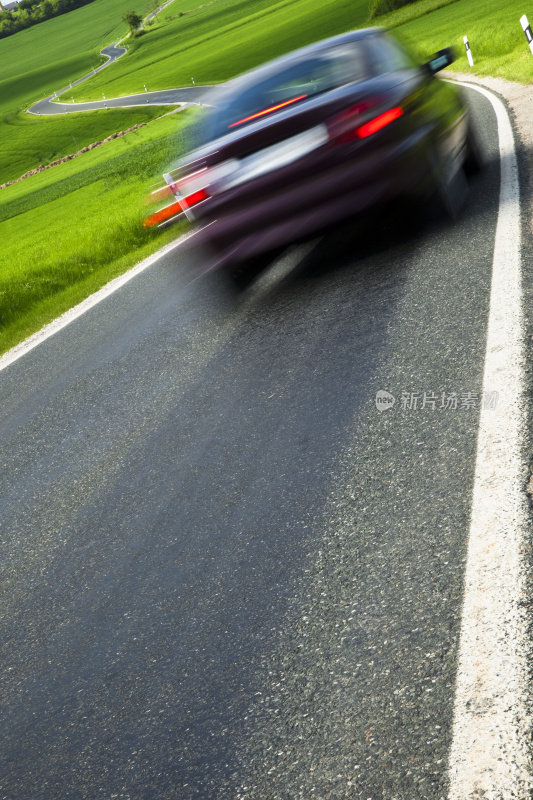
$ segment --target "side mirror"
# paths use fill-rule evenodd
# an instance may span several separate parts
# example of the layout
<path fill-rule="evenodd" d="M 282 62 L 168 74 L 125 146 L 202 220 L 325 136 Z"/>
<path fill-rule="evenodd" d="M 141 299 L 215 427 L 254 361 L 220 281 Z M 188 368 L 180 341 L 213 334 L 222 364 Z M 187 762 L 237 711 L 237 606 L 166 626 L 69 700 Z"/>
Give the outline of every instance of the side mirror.
<path fill-rule="evenodd" d="M 430 72 L 434 74 L 455 62 L 455 53 L 453 48 L 444 48 L 433 55 L 431 59 L 425 65 Z"/>

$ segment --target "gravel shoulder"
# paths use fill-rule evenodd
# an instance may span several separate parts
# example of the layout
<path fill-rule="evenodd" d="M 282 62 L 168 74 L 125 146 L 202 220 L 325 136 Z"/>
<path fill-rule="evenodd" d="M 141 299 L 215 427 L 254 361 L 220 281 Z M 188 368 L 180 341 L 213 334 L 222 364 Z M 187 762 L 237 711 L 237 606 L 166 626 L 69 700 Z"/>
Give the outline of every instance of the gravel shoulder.
<path fill-rule="evenodd" d="M 484 77 L 466 73 L 457 73 L 448 71 L 446 75 L 455 79 L 483 86 L 499 94 L 506 100 L 513 112 L 519 132 L 524 144 L 528 146 L 533 146 L 533 85 L 515 83 L 502 78 Z"/>

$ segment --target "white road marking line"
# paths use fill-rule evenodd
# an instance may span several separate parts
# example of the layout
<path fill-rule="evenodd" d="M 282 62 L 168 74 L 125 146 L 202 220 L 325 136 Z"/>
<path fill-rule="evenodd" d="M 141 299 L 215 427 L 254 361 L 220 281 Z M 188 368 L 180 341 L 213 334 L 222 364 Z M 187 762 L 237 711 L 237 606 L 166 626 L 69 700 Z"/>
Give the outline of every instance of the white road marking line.
<path fill-rule="evenodd" d="M 498 410 L 481 410 L 466 570 L 454 712 L 453 737 L 449 765 L 449 800 L 480 798 L 487 800 L 527 800 L 532 784 L 529 748 L 531 727 L 527 687 L 527 621 L 521 602 L 525 597 L 525 578 L 521 555 L 525 541 L 528 517 L 521 452 L 524 430 L 524 363 L 521 297 L 521 239 L 518 171 L 513 131 L 504 104 L 494 95 L 481 87 L 465 84 L 489 99 L 497 117 L 501 170 L 500 199 L 495 242 L 483 390 L 499 392 Z"/>
<path fill-rule="evenodd" d="M 145 259 L 122 275 L 114 279 L 80 303 L 57 318 L 0 357 L 0 372 L 21 358 L 29 352 L 91 309 L 155 263 L 181 245 L 188 239 L 195 235 L 195 230 L 182 236 Z"/>

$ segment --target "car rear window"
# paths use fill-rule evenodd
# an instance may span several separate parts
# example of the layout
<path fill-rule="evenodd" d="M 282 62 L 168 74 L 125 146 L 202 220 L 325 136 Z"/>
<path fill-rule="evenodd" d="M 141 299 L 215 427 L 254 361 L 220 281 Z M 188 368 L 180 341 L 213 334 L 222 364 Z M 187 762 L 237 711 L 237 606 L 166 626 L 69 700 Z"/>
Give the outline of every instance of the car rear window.
<path fill-rule="evenodd" d="M 372 65 L 372 70 L 375 75 L 406 70 L 412 70 L 418 66 L 416 62 L 397 41 L 385 35 L 369 39 L 369 49 Z"/>
<path fill-rule="evenodd" d="M 353 43 L 331 48 L 302 60 L 283 67 L 280 71 L 254 83 L 220 95 L 220 103 L 209 115 L 203 139 L 213 139 L 298 103 L 349 83 L 364 80 L 367 76 L 367 71 L 364 50 Z"/>

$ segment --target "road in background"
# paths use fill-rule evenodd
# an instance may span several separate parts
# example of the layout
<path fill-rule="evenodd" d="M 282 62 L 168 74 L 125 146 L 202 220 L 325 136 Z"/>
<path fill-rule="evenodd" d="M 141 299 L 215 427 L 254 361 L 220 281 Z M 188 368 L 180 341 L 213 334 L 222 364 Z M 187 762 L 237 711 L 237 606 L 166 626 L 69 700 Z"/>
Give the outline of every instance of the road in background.
<path fill-rule="evenodd" d="M 206 98 L 210 87 L 196 86 L 140 93 L 121 97 L 81 103 L 74 103 L 58 102 L 57 97 L 65 93 L 70 89 L 86 81 L 104 69 L 108 67 L 127 52 L 126 48 L 120 47 L 118 41 L 113 44 L 102 49 L 99 54 L 107 58 L 106 62 L 85 75 L 34 104 L 28 109 L 28 113 L 36 115 L 53 115 L 111 108 L 121 108 L 151 105 L 170 105 L 201 104 Z M 174 0 L 170 0 L 146 18 L 148 19 L 158 13 Z"/>
<path fill-rule="evenodd" d="M 60 103 L 52 99 L 55 95 L 38 102 L 29 109 L 30 113 L 38 115 L 50 115 L 72 113 L 110 108 L 122 108 L 152 105 L 181 105 L 188 104 L 195 105 L 202 104 L 207 98 L 209 87 L 200 86 L 196 87 L 187 87 L 179 89 L 163 90 L 97 101 L 69 103 Z M 63 89 L 57 94 L 60 94 L 67 89 Z"/>
<path fill-rule="evenodd" d="M 476 182 L 464 216 L 457 225 L 408 224 L 389 214 L 366 231 L 345 225 L 306 248 L 294 249 L 239 300 L 224 293 L 213 275 L 194 280 L 192 255 L 177 250 L 0 374 L 0 452 L 2 471 L 3 590 L 1 634 L 3 728 L 0 737 L 0 796 L 23 798 L 213 798 L 390 798 L 436 800 L 446 796 L 458 640 L 484 357 L 499 179 L 495 120 L 485 98 L 471 98 L 489 154 L 489 169 Z M 374 402 L 379 389 L 394 395 L 394 407 L 381 413 Z M 458 410 L 440 408 L 442 393 L 459 395 Z"/>

